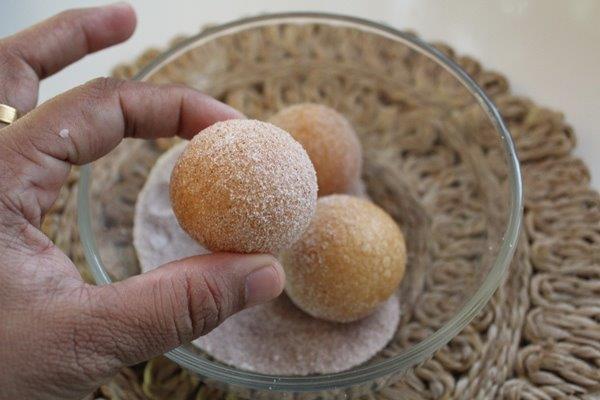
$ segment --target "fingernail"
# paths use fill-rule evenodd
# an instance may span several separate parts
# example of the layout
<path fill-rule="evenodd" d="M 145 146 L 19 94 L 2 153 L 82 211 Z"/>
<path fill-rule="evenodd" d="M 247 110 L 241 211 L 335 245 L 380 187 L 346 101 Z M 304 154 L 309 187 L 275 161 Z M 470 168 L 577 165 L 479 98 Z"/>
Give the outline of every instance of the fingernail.
<path fill-rule="evenodd" d="M 282 268 L 277 264 L 263 267 L 253 271 L 246 277 L 245 286 L 245 298 L 246 308 L 267 302 L 277 297 L 282 292 L 284 284 L 284 273 Z"/>
<path fill-rule="evenodd" d="M 112 3 L 105 6 L 107 8 L 131 8 L 131 6 L 128 2 L 124 1 L 119 1 Z"/>

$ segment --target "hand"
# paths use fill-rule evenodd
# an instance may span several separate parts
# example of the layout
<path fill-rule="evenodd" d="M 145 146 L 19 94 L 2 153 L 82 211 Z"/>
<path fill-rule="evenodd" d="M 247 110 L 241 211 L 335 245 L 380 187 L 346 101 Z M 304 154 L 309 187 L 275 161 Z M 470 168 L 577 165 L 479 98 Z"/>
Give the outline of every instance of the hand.
<path fill-rule="evenodd" d="M 240 117 L 233 109 L 189 88 L 177 86 L 160 86 L 102 78 L 73 89 L 35 108 L 39 81 L 85 55 L 127 39 L 135 28 L 135 14 L 129 6 L 121 4 L 106 7 L 68 11 L 29 29 L 0 41 L 0 102 L 27 113 L 18 121 L 0 130 L 0 399 L 81 398 L 122 368 L 160 354 L 208 332 L 236 311 L 274 298 L 282 291 L 284 280 L 282 269 L 272 256 L 221 254 L 194 257 L 174 262 L 147 273 L 110 285 L 100 287 L 84 284 L 71 261 L 39 230 L 42 219 L 55 200 L 72 166 L 88 163 L 106 154 L 125 137 L 152 138 L 175 135 L 189 138 L 203 128 L 219 120 Z"/>

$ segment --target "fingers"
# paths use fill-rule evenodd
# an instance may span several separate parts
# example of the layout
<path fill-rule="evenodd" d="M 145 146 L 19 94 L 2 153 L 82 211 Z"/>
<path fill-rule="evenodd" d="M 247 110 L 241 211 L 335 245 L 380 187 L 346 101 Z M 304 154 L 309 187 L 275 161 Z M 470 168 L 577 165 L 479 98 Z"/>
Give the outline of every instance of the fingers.
<path fill-rule="evenodd" d="M 0 194 L 0 200 L 7 200 L 33 224 L 37 226 L 41 217 L 54 201 L 59 189 L 67 178 L 70 164 L 86 164 L 110 152 L 125 136 L 134 137 L 153 138 L 179 135 L 188 139 L 204 128 L 219 120 L 243 117 L 240 113 L 230 107 L 192 89 L 180 86 L 160 86 L 144 83 L 101 78 L 74 89 L 43 104 L 2 131 L 0 138 L 0 175 L 5 175 L 11 190 Z"/>
<path fill-rule="evenodd" d="M 209 332 L 232 314 L 245 308 L 272 300 L 282 292 L 285 279 L 283 270 L 273 256 L 258 255 L 215 254 L 190 258 L 169 264 L 147 273 L 107 286 L 95 288 L 91 297 L 92 314 L 103 322 L 103 328 L 112 333 L 112 341 L 119 344 L 109 351 L 125 365 L 133 364 L 163 353 Z"/>
<path fill-rule="evenodd" d="M 125 81 L 108 78 L 99 78 L 55 98 L 39 107 L 10 127 L 11 132 L 3 136 L 18 140 L 29 142 L 32 150 L 50 157 L 73 164 L 84 164 L 95 160 L 108 153 L 125 137 L 148 138 L 167 137 L 177 135 L 190 139 L 200 130 L 220 120 L 242 117 L 240 113 L 228 106 L 192 89 L 181 86 L 161 86 L 138 82 Z"/>
<path fill-rule="evenodd" d="M 54 73 L 90 53 L 124 41 L 133 33 L 136 23 L 135 12 L 126 4 L 122 3 L 109 6 L 66 11 L 32 27 L 0 41 L 0 80 L 2 84 L 0 91 L 0 102 L 10 105 L 24 114 L 34 108 L 37 102 L 38 81 Z"/>
<path fill-rule="evenodd" d="M 5 39 L 2 44 L 2 48 L 19 56 L 35 71 L 38 77 L 42 79 L 58 71 L 88 54 L 121 42 L 130 37 L 135 29 L 136 21 L 135 11 L 127 3 L 116 3 L 109 6 L 68 10 L 57 15 L 32 27 Z"/>

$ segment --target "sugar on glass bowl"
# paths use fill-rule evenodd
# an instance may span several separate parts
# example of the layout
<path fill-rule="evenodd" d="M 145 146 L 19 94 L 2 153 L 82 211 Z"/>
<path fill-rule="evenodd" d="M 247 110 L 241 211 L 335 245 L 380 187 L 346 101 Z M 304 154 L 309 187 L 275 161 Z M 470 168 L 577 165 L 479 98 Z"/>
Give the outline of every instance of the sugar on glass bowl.
<path fill-rule="evenodd" d="M 522 181 L 513 141 L 496 107 L 480 86 L 446 53 L 407 33 L 363 19 L 319 13 L 286 13 L 248 18 L 214 27 L 175 45 L 138 72 L 134 79 L 159 83 L 181 83 L 197 88 L 236 107 L 250 117 L 265 121 L 289 105 L 306 102 L 327 104 L 350 120 L 363 146 L 363 180 L 369 196 L 400 224 L 406 239 L 407 260 L 405 276 L 398 292 L 401 320 L 390 344 L 370 361 L 342 372 L 301 376 L 254 373 L 215 361 L 189 344 L 166 354 L 171 360 L 202 377 L 209 384 L 222 386 L 243 398 L 279 398 L 303 392 L 302 398 L 349 398 L 390 385 L 451 340 L 480 312 L 504 277 L 515 250 L 522 217 Z M 104 284 L 140 273 L 132 241 L 134 203 L 154 162 L 166 150 L 165 141 L 142 141 L 127 139 L 105 158 L 82 168 L 78 196 L 78 222 L 85 255 L 97 284 Z"/>

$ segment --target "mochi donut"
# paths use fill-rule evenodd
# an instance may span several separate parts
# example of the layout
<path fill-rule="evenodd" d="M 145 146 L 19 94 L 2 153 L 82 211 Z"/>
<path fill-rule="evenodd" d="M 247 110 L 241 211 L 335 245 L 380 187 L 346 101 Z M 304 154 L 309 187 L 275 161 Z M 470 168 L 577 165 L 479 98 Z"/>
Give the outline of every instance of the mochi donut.
<path fill-rule="evenodd" d="M 314 168 L 304 148 L 285 131 L 271 124 L 255 120 L 241 119 L 218 122 L 200 132 L 189 142 L 177 161 L 171 175 L 170 184 L 170 199 L 175 216 L 183 230 L 204 247 L 214 252 L 262 253 L 277 254 L 297 240 L 308 225 L 315 211 L 317 195 L 317 182 Z"/>
<path fill-rule="evenodd" d="M 369 315 L 394 294 L 405 272 L 406 252 L 403 234 L 393 219 L 383 210 L 368 200 L 348 195 L 331 195 L 319 198 L 315 215 L 309 226 L 297 242 L 289 249 L 282 254 L 281 261 L 286 273 L 286 292 L 294 304 L 313 317 L 336 322 L 349 322 L 361 319 Z"/>
<path fill-rule="evenodd" d="M 316 170 L 319 196 L 337 193 L 352 193 L 360 178 L 362 163 L 362 149 L 356 133 L 347 119 L 342 115 L 333 109 L 323 105 L 311 103 L 302 103 L 285 108 L 270 118 L 270 122 L 289 132 L 306 150 Z"/>

